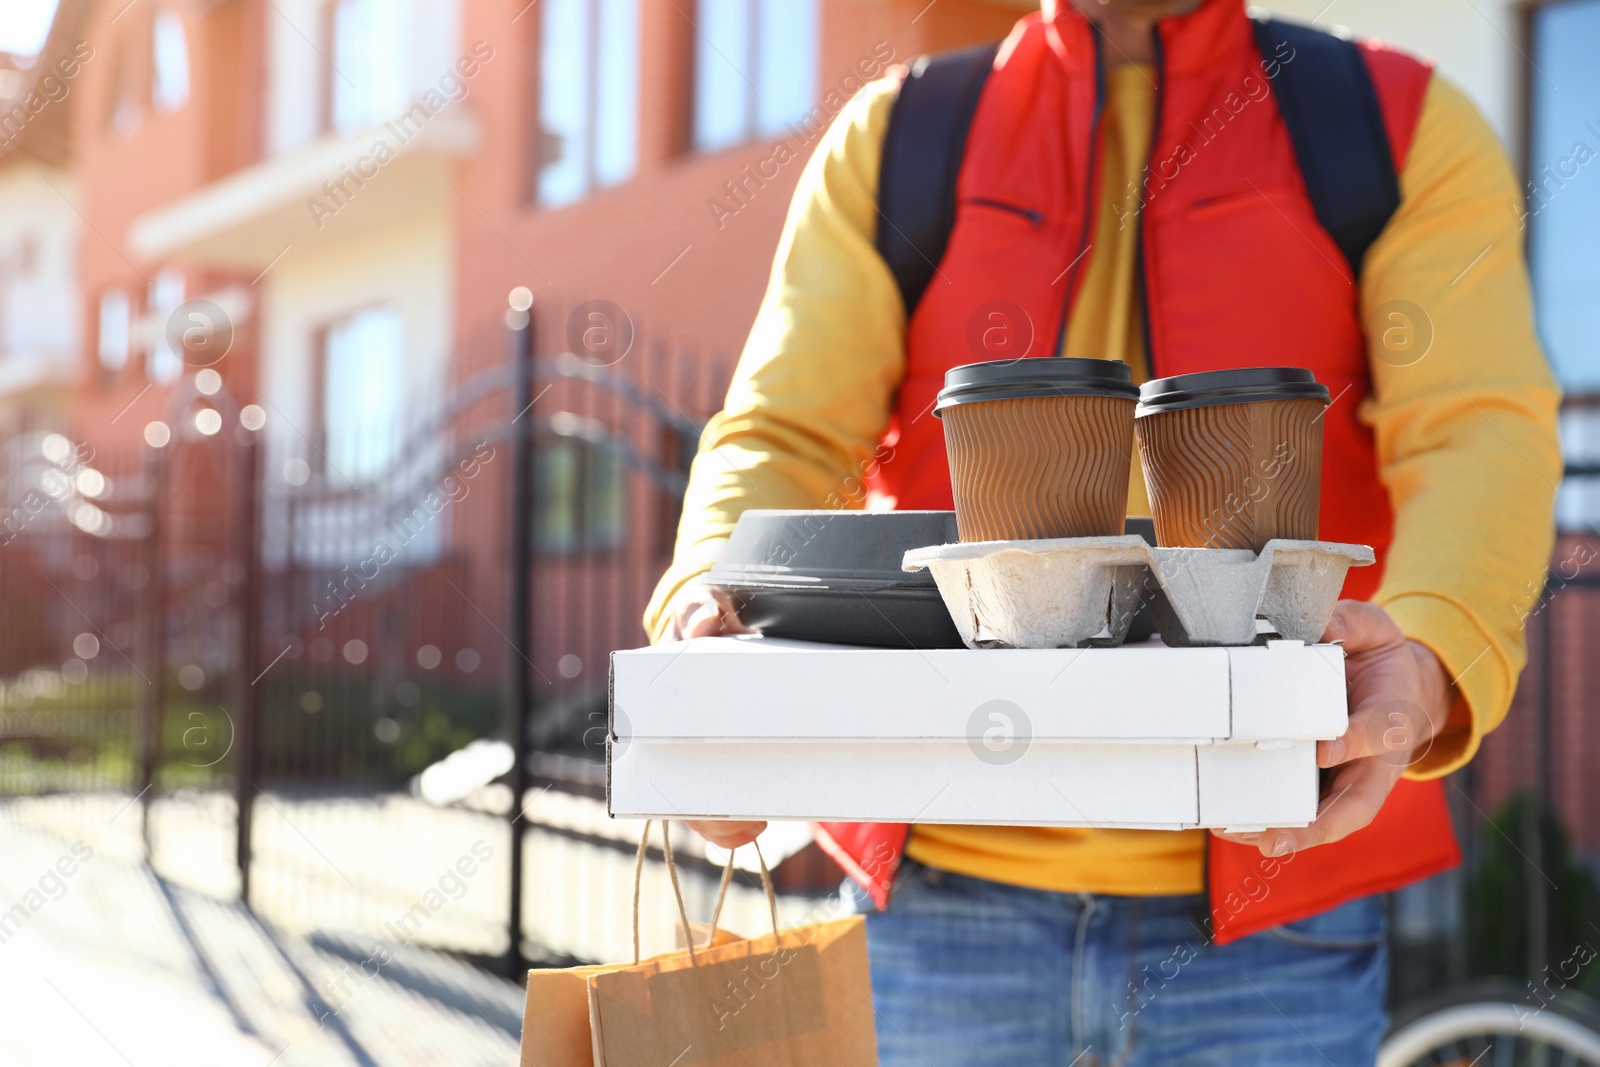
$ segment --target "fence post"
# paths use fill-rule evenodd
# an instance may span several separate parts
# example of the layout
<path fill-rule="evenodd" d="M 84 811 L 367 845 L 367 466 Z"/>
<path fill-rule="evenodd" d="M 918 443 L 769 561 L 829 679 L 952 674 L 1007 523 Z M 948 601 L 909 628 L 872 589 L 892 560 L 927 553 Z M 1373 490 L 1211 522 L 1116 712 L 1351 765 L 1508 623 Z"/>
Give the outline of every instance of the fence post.
<path fill-rule="evenodd" d="M 260 659 L 261 572 L 260 495 L 264 489 L 262 469 L 266 453 L 257 431 L 243 430 L 250 435 L 243 454 L 244 479 L 238 549 L 244 569 L 244 580 L 240 591 L 241 621 L 239 664 L 235 704 L 239 719 L 235 727 L 236 857 L 240 878 L 240 900 L 248 909 L 250 905 L 253 811 L 253 797 L 257 778 L 260 699 L 256 684 Z"/>
<path fill-rule="evenodd" d="M 522 905 L 524 877 L 521 821 L 523 801 L 529 786 L 528 762 L 529 752 L 528 730 L 532 688 L 533 653 L 532 550 L 533 405 L 533 308 L 524 311 L 513 308 L 507 314 L 509 351 L 514 381 L 511 434 L 512 460 L 508 541 L 510 556 L 510 637 L 516 656 L 510 658 L 506 715 L 514 757 L 510 778 L 513 801 L 509 814 L 510 846 L 510 886 L 509 943 L 505 965 L 509 977 L 519 978 L 526 965 L 522 950 Z"/>
<path fill-rule="evenodd" d="M 164 563 L 161 541 L 162 537 L 161 516 L 168 464 L 165 460 L 165 446 L 147 445 L 145 465 L 147 496 L 147 524 L 142 563 L 145 569 L 145 581 L 140 601 L 139 638 L 144 686 L 139 689 L 136 704 L 137 720 L 137 781 L 141 820 L 141 832 L 147 864 L 153 857 L 149 792 L 153 789 L 155 768 L 162 739 L 163 718 L 161 706 L 165 659 Z"/>
<path fill-rule="evenodd" d="M 1538 605 L 1542 617 L 1537 651 L 1541 675 L 1535 712 L 1536 716 L 1533 777 L 1524 816 L 1526 870 L 1524 876 L 1528 896 L 1526 969 L 1530 979 L 1539 980 L 1546 972 L 1551 929 L 1549 878 L 1545 871 L 1545 828 L 1558 819 L 1556 800 L 1551 781 L 1553 772 L 1553 689 L 1555 681 L 1554 639 L 1554 599 L 1561 588 L 1547 576 Z"/>

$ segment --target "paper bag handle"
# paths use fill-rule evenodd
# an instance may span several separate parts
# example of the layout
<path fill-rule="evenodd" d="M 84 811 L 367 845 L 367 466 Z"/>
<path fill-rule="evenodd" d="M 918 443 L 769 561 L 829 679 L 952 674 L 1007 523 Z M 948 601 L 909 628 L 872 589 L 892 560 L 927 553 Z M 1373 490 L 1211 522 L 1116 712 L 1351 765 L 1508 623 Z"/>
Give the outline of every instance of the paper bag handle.
<path fill-rule="evenodd" d="M 663 851 L 670 881 L 677 904 L 684 937 L 692 963 L 696 963 L 696 951 L 671 848 L 668 820 L 662 820 Z M 643 866 L 646 856 L 652 820 L 645 820 L 636 857 L 633 902 L 633 945 L 635 966 L 640 962 L 640 904 Z M 731 850 L 722 876 L 709 932 L 704 947 L 710 947 L 714 942 L 718 923 L 732 875 L 735 850 Z M 758 843 L 752 842 L 756 850 L 763 886 L 769 907 L 775 942 L 779 935 L 775 894 L 769 871 Z"/>
<path fill-rule="evenodd" d="M 705 947 L 709 947 L 714 942 L 719 919 L 733 871 L 736 848 L 729 850 L 729 857 L 724 869 Z M 775 895 L 769 872 L 758 842 L 752 842 L 757 854 L 763 886 L 769 907 L 775 940 L 779 933 Z"/>

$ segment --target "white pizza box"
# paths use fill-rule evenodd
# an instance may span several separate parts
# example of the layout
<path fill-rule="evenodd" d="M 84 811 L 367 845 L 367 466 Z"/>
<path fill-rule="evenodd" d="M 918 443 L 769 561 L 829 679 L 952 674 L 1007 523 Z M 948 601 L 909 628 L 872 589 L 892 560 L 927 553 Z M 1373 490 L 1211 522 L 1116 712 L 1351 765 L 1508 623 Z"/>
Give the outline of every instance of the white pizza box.
<path fill-rule="evenodd" d="M 1313 819 L 1319 794 L 1314 742 L 1343 734 L 1347 716 L 1342 648 L 1288 641 L 1232 648 L 1168 648 L 1157 642 L 1111 648 L 894 651 L 751 637 L 705 639 L 612 653 L 607 804 L 616 817 L 774 819 L 1158 828 L 1217 827 L 1236 829 L 1304 825 Z"/>

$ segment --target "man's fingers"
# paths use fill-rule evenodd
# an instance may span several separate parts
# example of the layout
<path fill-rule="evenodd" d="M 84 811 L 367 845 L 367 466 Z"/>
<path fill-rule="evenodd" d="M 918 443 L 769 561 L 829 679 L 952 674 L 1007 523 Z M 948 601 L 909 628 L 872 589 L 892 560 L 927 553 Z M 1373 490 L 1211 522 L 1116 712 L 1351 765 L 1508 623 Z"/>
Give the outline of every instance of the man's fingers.
<path fill-rule="evenodd" d="M 729 593 L 722 589 L 707 589 L 718 606 L 720 611 L 721 632 L 726 635 L 752 633 L 741 621 L 738 616 L 738 612 Z"/>
<path fill-rule="evenodd" d="M 716 636 L 722 633 L 722 614 L 720 605 L 713 600 L 708 599 L 691 605 L 682 626 L 682 632 L 686 640 L 700 637 Z"/>
<path fill-rule="evenodd" d="M 1317 742 L 1317 762 L 1319 767 L 1329 768 L 1372 756 L 1391 766 L 1402 769 L 1410 765 L 1419 755 L 1419 745 L 1432 738 L 1425 712 L 1420 705 L 1406 699 L 1393 699 L 1358 709 L 1350 715 L 1346 732 L 1340 738 Z"/>
<path fill-rule="evenodd" d="M 1377 605 L 1362 601 L 1342 600 L 1336 604 L 1322 638 L 1324 642 L 1343 641 L 1346 652 L 1353 653 L 1402 644 L 1404 636 L 1385 610 Z"/>
<path fill-rule="evenodd" d="M 688 825 L 708 841 L 720 847 L 731 849 L 753 842 L 767 826 L 766 822 L 746 821 L 718 821 L 691 821 Z"/>
<path fill-rule="evenodd" d="M 694 638 L 745 633 L 751 632 L 738 619 L 737 612 L 728 594 L 724 590 L 691 586 L 692 590 L 681 594 L 666 633 L 667 640 L 685 640 Z"/>
<path fill-rule="evenodd" d="M 1377 759 L 1366 759 L 1343 767 L 1333 777 L 1327 797 L 1321 804 L 1316 818 L 1308 827 L 1279 829 L 1262 833 L 1256 843 L 1263 855 L 1281 856 L 1309 848 L 1338 841 L 1370 824 L 1380 810 L 1399 772 Z"/>

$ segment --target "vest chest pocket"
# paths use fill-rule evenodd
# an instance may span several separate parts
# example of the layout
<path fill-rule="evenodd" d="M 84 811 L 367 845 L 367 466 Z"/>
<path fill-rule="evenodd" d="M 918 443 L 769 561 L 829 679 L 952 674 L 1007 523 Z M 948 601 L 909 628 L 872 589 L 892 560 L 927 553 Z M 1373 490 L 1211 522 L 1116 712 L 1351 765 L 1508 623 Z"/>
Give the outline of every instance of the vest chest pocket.
<path fill-rule="evenodd" d="M 1287 365 L 1309 368 L 1324 382 L 1331 373 L 1360 373 L 1366 363 L 1355 288 L 1340 250 L 1320 225 L 1305 195 L 1296 189 L 1248 188 L 1170 208 L 1163 216 L 1153 212 L 1147 232 L 1146 279 L 1154 371 L 1162 375 L 1235 366 Z"/>
<path fill-rule="evenodd" d="M 993 213 L 1027 224 L 1031 229 L 1038 230 L 1044 226 L 1046 217 L 1043 211 L 1007 199 L 995 197 L 975 196 L 962 199 L 959 210 L 973 209 L 985 214 Z"/>
<path fill-rule="evenodd" d="M 946 251 L 918 309 L 908 353 L 908 374 L 942 377 L 945 371 L 961 364 L 1045 354 L 1051 339 L 1064 288 L 1050 284 L 1059 271 L 1064 239 L 1056 219 L 1023 200 L 993 196 L 972 196 L 961 199 Z"/>
<path fill-rule="evenodd" d="M 1202 222 L 1258 208 L 1272 209 L 1276 205 L 1291 205 L 1302 199 L 1296 190 L 1286 186 L 1275 185 L 1258 189 L 1251 187 L 1203 197 L 1192 201 L 1188 204 L 1186 215 L 1189 222 Z M 1309 214 L 1310 218 L 1314 221 L 1314 214 Z"/>

